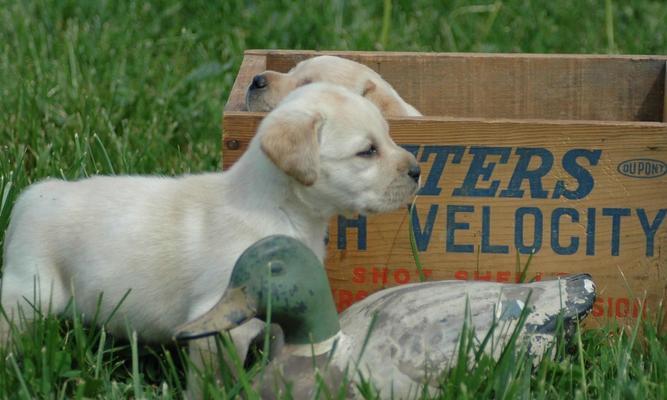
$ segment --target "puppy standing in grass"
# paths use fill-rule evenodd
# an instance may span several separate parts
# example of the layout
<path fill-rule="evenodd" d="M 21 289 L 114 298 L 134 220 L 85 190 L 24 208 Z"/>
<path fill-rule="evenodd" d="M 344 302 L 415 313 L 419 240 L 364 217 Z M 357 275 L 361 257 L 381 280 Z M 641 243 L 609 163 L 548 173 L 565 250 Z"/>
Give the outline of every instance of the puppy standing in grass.
<path fill-rule="evenodd" d="M 246 92 L 246 106 L 249 111 L 271 111 L 286 96 L 292 91 L 306 84 L 317 82 L 327 82 L 337 84 L 365 97 L 376 105 L 381 111 L 385 117 L 392 116 L 422 116 L 420 112 L 402 99 L 389 83 L 384 80 L 378 73 L 363 64 L 340 57 L 326 55 L 310 58 L 300 62 L 287 73 L 281 73 L 274 71 L 266 71 L 254 77 Z"/>
<path fill-rule="evenodd" d="M 244 249 L 261 238 L 275 234 L 286 234 L 305 242 L 322 260 L 325 252 L 324 239 L 328 220 L 336 214 L 377 213 L 396 209 L 410 201 L 418 188 L 419 168 L 414 157 L 390 140 L 387 122 L 371 102 L 341 87 L 321 83 L 306 86 L 292 93 L 264 119 L 244 156 L 227 172 L 177 177 L 97 177 L 71 182 L 52 179 L 31 186 L 22 194 L 13 210 L 4 248 L 4 271 L 2 279 L 2 305 L 9 316 L 17 319 L 17 306 L 30 318 L 33 298 L 38 309 L 62 313 L 71 297 L 75 295 L 78 311 L 89 318 L 95 315 L 99 294 L 103 293 L 99 321 L 104 321 L 130 288 L 130 294 L 107 326 L 109 333 L 126 337 L 128 323 L 143 341 L 161 343 L 171 340 L 176 327 L 205 313 L 219 300 L 221 287 L 226 287 L 235 261 Z"/>

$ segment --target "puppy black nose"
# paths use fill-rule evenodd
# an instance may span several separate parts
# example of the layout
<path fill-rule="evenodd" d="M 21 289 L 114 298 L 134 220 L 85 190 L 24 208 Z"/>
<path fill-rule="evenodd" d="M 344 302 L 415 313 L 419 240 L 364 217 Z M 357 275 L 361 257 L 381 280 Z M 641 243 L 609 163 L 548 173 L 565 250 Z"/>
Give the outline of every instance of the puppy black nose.
<path fill-rule="evenodd" d="M 419 180 L 420 175 L 421 171 L 419 166 L 418 165 L 414 165 L 413 167 L 412 165 L 408 171 L 408 175 L 416 182 L 420 181 Z"/>
<path fill-rule="evenodd" d="M 269 84 L 265 76 L 260 74 L 255 76 L 254 77 L 250 86 L 250 89 L 260 89 L 265 87 Z"/>

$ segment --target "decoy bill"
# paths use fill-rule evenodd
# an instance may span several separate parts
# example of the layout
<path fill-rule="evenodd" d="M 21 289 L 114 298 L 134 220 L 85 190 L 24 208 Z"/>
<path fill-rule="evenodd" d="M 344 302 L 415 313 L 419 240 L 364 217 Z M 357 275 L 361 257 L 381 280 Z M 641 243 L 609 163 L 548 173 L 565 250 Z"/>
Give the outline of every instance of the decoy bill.
<path fill-rule="evenodd" d="M 425 385 L 428 391 L 436 391 L 439 376 L 453 366 L 457 359 L 461 335 L 465 325 L 469 327 L 489 355 L 497 359 L 512 337 L 531 357 L 542 358 L 557 338 L 560 324 L 566 337 L 572 334 L 578 322 L 589 314 L 595 299 L 595 286 L 589 274 L 580 274 L 549 281 L 515 284 L 472 281 L 438 281 L 410 284 L 379 291 L 353 305 L 338 316 L 324 268 L 314 254 L 297 240 L 284 236 L 272 236 L 261 240 L 247 249 L 236 262 L 229 286 L 219 303 L 203 316 L 181 327 L 178 339 L 188 339 L 228 330 L 253 317 L 264 319 L 271 313 L 271 322 L 280 325 L 284 334 L 284 344 L 256 384 L 262 398 L 280 397 L 289 389 L 294 399 L 311 398 L 316 390 L 316 375 L 336 391 L 344 382 L 354 383 L 362 376 L 373 384 L 382 398 L 405 398 L 419 394 Z M 349 397 L 356 397 L 355 384 L 347 387 Z"/>

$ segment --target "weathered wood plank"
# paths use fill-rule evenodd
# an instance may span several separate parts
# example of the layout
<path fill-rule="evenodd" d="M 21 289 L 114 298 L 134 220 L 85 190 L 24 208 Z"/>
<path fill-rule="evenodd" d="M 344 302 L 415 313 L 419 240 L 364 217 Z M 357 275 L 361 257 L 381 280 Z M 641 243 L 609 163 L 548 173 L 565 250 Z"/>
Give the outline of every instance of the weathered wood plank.
<path fill-rule="evenodd" d="M 619 56 L 508 54 L 409 53 L 273 51 L 250 51 L 246 54 L 263 54 L 267 57 L 266 68 L 285 72 L 303 59 L 321 54 L 335 54 L 359 61 L 378 71 L 406 100 L 426 115 L 461 117 L 570 119 L 574 120 L 663 121 L 663 113 L 665 77 L 664 67 L 666 56 Z"/>

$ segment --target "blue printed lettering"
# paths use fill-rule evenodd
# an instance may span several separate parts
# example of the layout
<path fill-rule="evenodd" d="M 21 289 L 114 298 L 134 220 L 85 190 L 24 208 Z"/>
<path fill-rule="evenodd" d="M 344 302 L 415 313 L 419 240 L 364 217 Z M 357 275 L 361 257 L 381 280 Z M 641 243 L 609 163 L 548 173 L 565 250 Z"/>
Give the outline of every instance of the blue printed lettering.
<path fill-rule="evenodd" d="M 416 244 L 419 251 L 427 251 L 435 222 L 439 206 L 436 204 L 431 204 L 423 229 L 420 226 L 419 216 L 415 204 L 411 209 L 411 223 Z"/>
<path fill-rule="evenodd" d="M 591 166 L 597 165 L 601 155 L 601 150 L 572 149 L 565 153 L 562 160 L 563 169 L 578 181 L 578 186 L 576 190 L 570 190 L 565 187 L 565 182 L 561 180 L 557 180 L 553 193 L 552 198 L 557 199 L 564 197 L 570 200 L 576 200 L 581 199 L 588 195 L 593 190 L 594 184 L 594 178 L 588 170 L 577 163 L 577 159 L 580 157 L 586 158 Z"/>
<path fill-rule="evenodd" d="M 640 220 L 641 225 L 646 237 L 646 256 L 651 258 L 654 254 L 654 238 L 657 231 L 660 226 L 665 218 L 667 214 L 667 209 L 660 209 L 652 223 L 648 223 L 648 218 L 645 210 L 641 208 L 637 209 L 637 213 Z"/>
<path fill-rule="evenodd" d="M 619 256 L 619 246 L 621 226 L 621 217 L 631 215 L 631 210 L 628 208 L 602 208 L 602 216 L 612 216 L 611 246 L 611 256 Z"/>
<path fill-rule="evenodd" d="M 501 181 L 495 180 L 491 181 L 490 187 L 485 188 L 478 188 L 477 184 L 480 178 L 485 181 L 489 181 L 497 162 L 489 162 L 485 164 L 487 156 L 500 156 L 499 163 L 506 164 L 512 148 L 494 147 L 471 147 L 469 152 L 473 157 L 468 171 L 461 186 L 454 189 L 452 195 L 458 197 L 466 196 L 475 197 L 494 197 Z"/>
<path fill-rule="evenodd" d="M 447 252 L 462 253 L 474 253 L 474 246 L 471 244 L 459 244 L 455 243 L 455 236 L 456 230 L 469 230 L 469 223 L 465 222 L 456 222 L 456 213 L 470 213 L 474 212 L 474 206 L 470 205 L 447 205 L 446 242 L 446 248 Z"/>
<path fill-rule="evenodd" d="M 515 246 L 521 254 L 529 254 L 540 250 L 542 244 L 543 216 L 541 210 L 536 207 L 521 207 L 516 210 L 515 217 Z M 534 225 L 533 234 L 534 240 L 532 244 L 528 245 L 524 243 L 524 217 L 527 215 L 533 215 Z"/>
<path fill-rule="evenodd" d="M 531 194 L 531 198 L 547 198 L 548 192 L 543 189 L 542 183 L 542 179 L 551 169 L 553 165 L 553 154 L 544 148 L 517 148 L 515 154 L 520 155 L 507 188 L 500 192 L 500 197 L 520 198 L 524 196 L 524 191 L 520 188 L 524 180 L 528 180 Z M 531 170 L 528 169 L 531 161 L 534 157 L 540 159 L 540 164 L 538 168 Z"/>
<path fill-rule="evenodd" d="M 482 236 L 481 253 L 509 254 L 509 247 L 506 245 L 490 245 L 491 238 L 490 227 L 491 223 L 490 212 L 490 206 L 482 206 Z"/>
<path fill-rule="evenodd" d="M 441 189 L 439 186 L 439 182 L 447 162 L 449 155 L 453 154 L 452 162 L 458 164 L 460 163 L 465 150 L 465 146 L 424 146 L 419 162 L 426 162 L 431 154 L 435 154 L 434 160 L 425 183 L 424 185 L 418 194 L 421 195 L 437 196 L 441 193 Z"/>
<path fill-rule="evenodd" d="M 596 208 L 588 208 L 587 213 L 586 241 L 586 255 L 595 255 L 595 243 L 596 221 Z"/>
<path fill-rule="evenodd" d="M 551 217 L 551 246 L 556 254 L 565 255 L 575 254 L 579 247 L 579 238 L 575 236 L 571 236 L 569 245 L 567 247 L 561 246 L 559 241 L 560 221 L 561 216 L 565 215 L 569 215 L 573 223 L 579 222 L 579 214 L 576 209 L 568 208 L 555 208 Z"/>
<path fill-rule="evenodd" d="M 361 215 L 356 219 L 348 219 L 340 215 L 338 216 L 337 245 L 338 249 L 347 249 L 347 232 L 348 228 L 357 228 L 357 250 L 367 250 L 367 220 L 365 216 Z"/>

